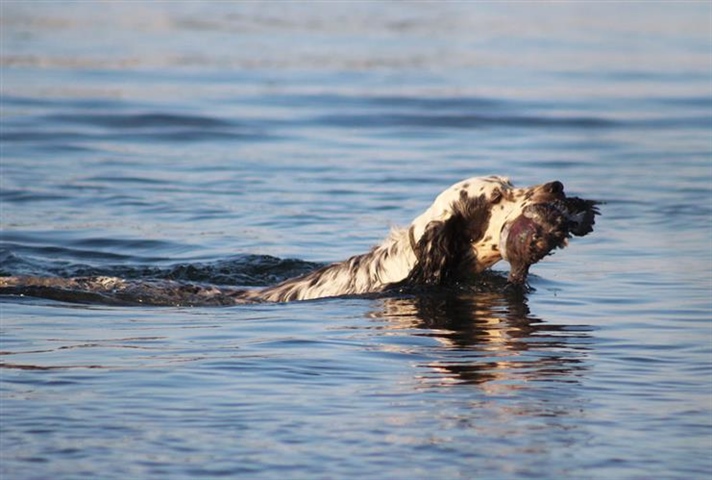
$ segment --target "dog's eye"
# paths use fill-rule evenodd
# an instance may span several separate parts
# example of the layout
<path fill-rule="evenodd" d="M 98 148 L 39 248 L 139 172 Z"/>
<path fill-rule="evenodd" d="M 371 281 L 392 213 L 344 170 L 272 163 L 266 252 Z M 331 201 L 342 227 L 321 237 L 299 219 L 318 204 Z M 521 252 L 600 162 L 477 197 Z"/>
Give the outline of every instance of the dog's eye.
<path fill-rule="evenodd" d="M 494 189 L 491 196 L 490 201 L 492 204 L 496 204 L 500 202 L 502 198 L 502 193 L 500 189 Z"/>

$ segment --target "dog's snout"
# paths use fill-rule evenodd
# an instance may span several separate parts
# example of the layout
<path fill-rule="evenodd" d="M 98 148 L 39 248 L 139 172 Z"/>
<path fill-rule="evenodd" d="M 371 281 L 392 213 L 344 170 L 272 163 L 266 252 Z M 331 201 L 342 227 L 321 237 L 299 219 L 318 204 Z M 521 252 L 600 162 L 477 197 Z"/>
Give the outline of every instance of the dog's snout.
<path fill-rule="evenodd" d="M 558 195 L 563 193 L 564 189 L 564 185 L 559 181 L 554 181 L 548 183 L 544 185 L 544 190 L 548 192 L 549 193 Z"/>

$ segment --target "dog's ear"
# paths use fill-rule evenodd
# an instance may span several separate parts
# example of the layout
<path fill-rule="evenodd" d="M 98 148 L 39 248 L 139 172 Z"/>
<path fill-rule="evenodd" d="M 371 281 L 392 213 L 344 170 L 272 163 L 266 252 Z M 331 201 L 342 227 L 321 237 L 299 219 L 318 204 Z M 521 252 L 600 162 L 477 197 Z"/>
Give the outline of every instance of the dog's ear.
<path fill-rule="evenodd" d="M 487 230 L 490 216 L 490 205 L 484 196 L 473 198 L 463 195 L 460 199 L 454 202 L 451 207 L 452 215 L 445 220 L 433 221 L 428 224 L 422 236 L 413 246 L 417 260 L 415 265 L 403 283 L 410 284 L 440 285 L 456 281 L 462 278 L 464 273 L 473 271 L 477 260 L 472 249 L 472 245 L 481 239 Z"/>

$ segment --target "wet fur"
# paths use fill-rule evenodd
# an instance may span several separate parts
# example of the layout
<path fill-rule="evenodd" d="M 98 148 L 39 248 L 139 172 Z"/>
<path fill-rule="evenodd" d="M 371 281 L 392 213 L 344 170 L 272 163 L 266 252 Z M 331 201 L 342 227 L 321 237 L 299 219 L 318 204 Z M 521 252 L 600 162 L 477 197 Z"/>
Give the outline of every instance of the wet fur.
<path fill-rule="evenodd" d="M 417 257 L 417 261 L 405 280 L 400 283 L 423 285 L 441 285 L 465 279 L 469 273 L 477 271 L 477 257 L 471 246 L 483 238 L 487 230 L 491 213 L 489 205 L 484 195 L 474 198 L 464 195 L 452 205 L 453 215 L 446 220 L 433 222 L 428 228 L 418 242 L 414 249 Z"/>
<path fill-rule="evenodd" d="M 582 235 L 590 231 L 595 213 L 594 202 L 565 197 L 560 181 L 524 188 L 516 188 L 504 177 L 474 177 L 458 183 L 443 191 L 426 211 L 415 219 L 408 228 L 394 230 L 385 241 L 368 252 L 260 290 L 250 290 L 210 286 L 193 286 L 165 280 L 147 281 L 133 281 L 110 277 L 70 278 L 0 277 L 0 293 L 59 298 L 70 291 L 79 301 L 96 299 L 126 303 L 183 305 L 190 304 L 232 304 L 252 302 L 283 302 L 328 297 L 382 292 L 394 288 L 417 285 L 443 285 L 469 279 L 502 259 L 504 246 L 500 244 L 500 235 L 505 227 L 532 205 L 559 202 L 567 208 L 565 202 L 575 202 L 579 212 L 573 212 L 566 233 Z"/>

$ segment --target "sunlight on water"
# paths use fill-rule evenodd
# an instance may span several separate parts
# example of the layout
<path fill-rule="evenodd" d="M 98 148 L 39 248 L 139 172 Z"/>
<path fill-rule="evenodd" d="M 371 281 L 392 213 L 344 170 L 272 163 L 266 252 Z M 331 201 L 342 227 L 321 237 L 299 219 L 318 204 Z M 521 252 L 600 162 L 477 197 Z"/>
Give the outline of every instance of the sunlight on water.
<path fill-rule="evenodd" d="M 712 336 L 711 332 L 712 232 L 710 5 L 705 3 L 555 4 L 387 3 L 107 3 L 1 4 L 0 275 L 102 276 L 245 287 L 263 286 L 365 251 L 424 211 L 443 187 L 473 175 L 507 174 L 519 187 L 559 179 L 569 194 L 603 201 L 595 232 L 532 267 L 531 293 L 513 296 L 496 289 L 462 289 L 292 303 L 189 308 L 110 305 L 106 298 L 72 297 L 60 290 L 51 300 L 7 295 L 0 297 L 1 389 L 0 478 L 285 478 L 705 478 L 712 475 Z"/>

